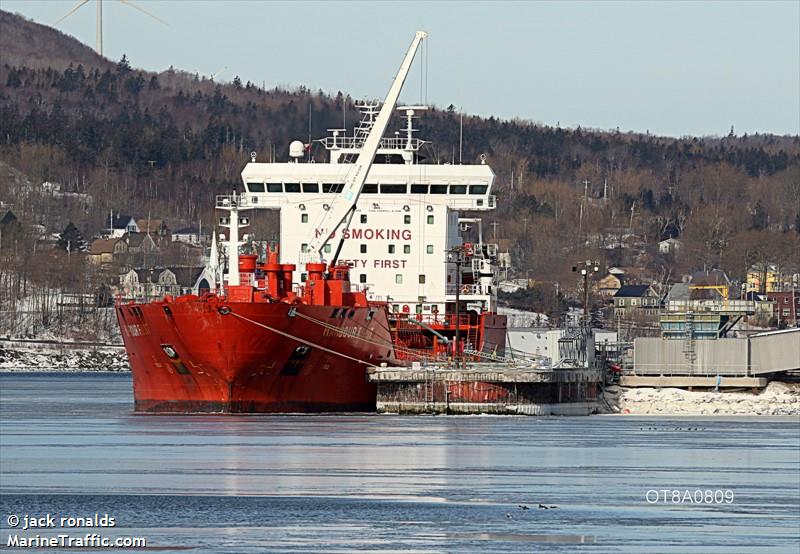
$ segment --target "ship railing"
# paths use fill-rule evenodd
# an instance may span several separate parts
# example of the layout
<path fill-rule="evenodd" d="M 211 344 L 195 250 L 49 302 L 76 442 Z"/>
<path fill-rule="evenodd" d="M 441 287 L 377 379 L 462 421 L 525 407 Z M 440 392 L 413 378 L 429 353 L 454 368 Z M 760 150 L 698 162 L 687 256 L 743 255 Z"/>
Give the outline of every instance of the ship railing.
<path fill-rule="evenodd" d="M 366 137 L 340 136 L 328 136 L 315 142 L 322 143 L 325 148 L 330 150 L 335 148 L 339 149 L 354 150 L 360 150 L 363 146 Z M 408 137 L 387 137 L 381 139 L 379 149 L 408 150 L 409 142 Z M 412 151 L 417 151 L 426 141 L 416 138 L 411 138 L 410 145 Z"/>
<path fill-rule="evenodd" d="M 447 328 L 455 328 L 457 320 L 460 327 L 466 329 L 470 324 L 470 314 L 459 314 L 458 319 L 454 313 L 442 315 L 436 314 L 397 314 L 414 320 L 433 327 L 438 328 L 442 327 Z M 416 324 L 408 323 L 408 325 L 417 327 Z M 401 321 L 405 318 L 401 317 Z"/>
<path fill-rule="evenodd" d="M 684 312 L 688 311 L 703 312 L 735 312 L 752 314 L 756 312 L 757 307 L 755 301 L 749 300 L 729 300 L 671 300 L 667 302 L 667 312 Z"/>
<path fill-rule="evenodd" d="M 477 210 L 494 209 L 496 206 L 496 195 L 477 195 L 475 196 L 465 195 L 456 197 L 449 196 L 447 202 L 448 207 L 456 209 Z"/>
<path fill-rule="evenodd" d="M 252 207 L 251 199 L 247 195 L 241 194 L 243 195 L 216 195 L 216 208 L 230 208 L 235 202 L 238 207 Z"/>
<path fill-rule="evenodd" d="M 457 292 L 462 296 L 482 296 L 489 295 L 489 285 L 473 284 L 462 284 L 460 285 L 450 284 L 446 286 L 445 294 L 451 296 L 455 296 Z"/>

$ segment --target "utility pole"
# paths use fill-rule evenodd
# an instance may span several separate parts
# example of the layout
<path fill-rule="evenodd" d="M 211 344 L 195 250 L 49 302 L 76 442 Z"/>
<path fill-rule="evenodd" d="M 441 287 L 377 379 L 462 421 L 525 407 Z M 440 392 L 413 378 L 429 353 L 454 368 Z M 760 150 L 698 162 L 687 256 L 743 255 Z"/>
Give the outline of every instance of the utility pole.
<path fill-rule="evenodd" d="M 600 265 L 599 261 L 586 260 L 585 262 L 579 262 L 571 268 L 573 272 L 580 272 L 583 279 L 583 295 L 584 319 L 587 323 L 590 321 L 589 316 L 589 281 L 590 275 L 597 274 L 600 270 Z"/>
<path fill-rule="evenodd" d="M 496 240 L 496 229 L 499 224 L 497 222 L 493 222 L 489 224 L 492 226 L 493 230 L 493 240 L 497 241 Z"/>

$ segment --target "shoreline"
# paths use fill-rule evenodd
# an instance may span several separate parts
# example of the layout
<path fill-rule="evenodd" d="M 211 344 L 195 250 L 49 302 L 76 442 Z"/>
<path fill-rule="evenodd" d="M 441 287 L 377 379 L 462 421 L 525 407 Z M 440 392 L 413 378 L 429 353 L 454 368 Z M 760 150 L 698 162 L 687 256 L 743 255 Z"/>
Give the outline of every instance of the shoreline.
<path fill-rule="evenodd" d="M 762 390 L 755 392 L 737 390 L 723 392 L 690 390 L 675 388 L 624 388 L 617 385 L 607 387 L 598 393 L 597 410 L 593 415 L 674 416 L 696 417 L 701 416 L 800 416 L 800 383 L 792 382 L 772 381 Z M 28 348 L 8 348 L 0 344 L 0 374 L 14 374 L 97 373 L 130 374 L 130 368 L 125 350 L 121 348 L 55 349 L 32 345 Z"/>

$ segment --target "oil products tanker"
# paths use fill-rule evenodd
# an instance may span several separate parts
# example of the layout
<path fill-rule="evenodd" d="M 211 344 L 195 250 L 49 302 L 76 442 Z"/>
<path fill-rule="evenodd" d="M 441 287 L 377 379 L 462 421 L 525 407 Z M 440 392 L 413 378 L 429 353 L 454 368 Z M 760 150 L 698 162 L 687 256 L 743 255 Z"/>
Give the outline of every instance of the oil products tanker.
<path fill-rule="evenodd" d="M 135 409 L 140 412 L 223 413 L 374 411 L 376 390 L 366 379 L 366 366 L 411 364 L 421 360 L 438 360 L 465 353 L 501 356 L 505 345 L 505 317 L 496 314 L 495 268 L 498 256 L 496 245 L 484 243 L 481 219 L 459 217 L 459 210 L 480 211 L 495 209 L 495 197 L 490 194 L 495 176 L 483 157 L 477 165 L 423 163 L 423 141 L 414 136 L 413 120 L 424 106 L 399 107 L 406 119 L 405 129 L 391 138 L 383 138 L 413 58 L 425 33 L 417 32 L 383 104 L 361 103 L 362 119 L 349 137 L 338 128 L 319 141 L 328 159 L 316 162 L 308 145 L 296 140 L 289 147 L 290 162 L 258 163 L 254 152 L 242 172 L 243 192 L 217 197 L 216 207 L 224 213 L 219 225 L 228 229 L 226 272 L 213 245 L 207 273 L 215 276 L 200 283 L 192 294 L 147 301 L 118 300 L 116 310 L 133 375 Z M 256 254 L 239 232 L 250 223 L 242 214 L 254 209 L 279 210 L 281 245 Z"/>

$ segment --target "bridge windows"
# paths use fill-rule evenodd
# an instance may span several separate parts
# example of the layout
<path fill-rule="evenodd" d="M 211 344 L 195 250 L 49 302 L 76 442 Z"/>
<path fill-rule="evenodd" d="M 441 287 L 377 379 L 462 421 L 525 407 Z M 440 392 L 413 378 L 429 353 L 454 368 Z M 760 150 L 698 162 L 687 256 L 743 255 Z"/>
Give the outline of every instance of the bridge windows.
<path fill-rule="evenodd" d="M 407 194 L 407 184 L 381 184 L 380 188 L 380 192 L 386 194 Z"/>
<path fill-rule="evenodd" d="M 304 193 L 318 193 L 319 191 L 319 184 L 317 183 L 303 183 L 302 185 L 302 189 Z"/>
<path fill-rule="evenodd" d="M 268 183 L 267 186 L 267 192 L 274 193 L 280 193 L 283 191 L 281 183 Z"/>
<path fill-rule="evenodd" d="M 434 184 L 430 185 L 430 194 L 447 194 L 447 185 L 443 184 Z"/>
<path fill-rule="evenodd" d="M 428 194 L 428 185 L 424 184 L 412 184 L 411 187 L 411 193 L 414 194 Z"/>
<path fill-rule="evenodd" d="M 465 185 L 451 185 L 450 188 L 450 194 L 457 194 L 462 195 L 467 193 L 467 186 Z"/>
<path fill-rule="evenodd" d="M 376 184 L 365 184 L 363 187 L 362 194 L 377 194 L 378 190 L 378 185 Z"/>
<path fill-rule="evenodd" d="M 286 193 L 299 193 L 301 188 L 301 187 L 300 183 L 286 183 L 285 182 L 284 187 Z"/>
<path fill-rule="evenodd" d="M 481 195 L 486 193 L 488 189 L 488 185 L 482 184 L 478 185 L 469 185 L 469 194 L 474 195 Z"/>
<path fill-rule="evenodd" d="M 247 188 L 249 192 L 253 193 L 264 192 L 265 190 L 265 186 L 263 182 L 248 182 L 247 184 Z"/>

